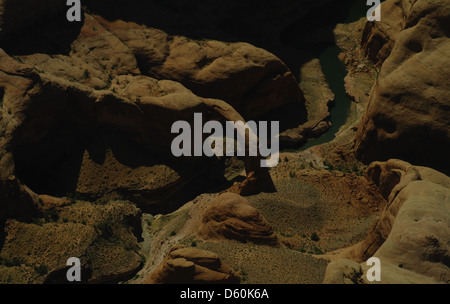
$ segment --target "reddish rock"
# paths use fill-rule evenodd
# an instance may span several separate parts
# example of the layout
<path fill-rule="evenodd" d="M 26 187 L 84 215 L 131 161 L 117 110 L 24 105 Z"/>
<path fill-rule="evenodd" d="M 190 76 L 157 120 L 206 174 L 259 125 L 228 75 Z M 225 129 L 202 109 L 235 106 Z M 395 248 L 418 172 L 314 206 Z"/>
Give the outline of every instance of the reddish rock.
<path fill-rule="evenodd" d="M 198 232 L 198 236 L 206 240 L 223 239 L 237 240 L 241 242 L 251 242 L 259 244 L 277 245 L 278 243 L 276 234 L 270 225 L 255 208 L 251 206 L 245 198 L 233 193 L 223 193 L 205 210 Z"/>
<path fill-rule="evenodd" d="M 156 270 L 147 277 L 145 284 L 190 284 L 211 283 L 220 284 L 235 284 L 240 282 L 240 277 L 213 252 L 192 248 L 188 248 L 182 245 L 177 245 L 170 250 L 166 257 Z"/>

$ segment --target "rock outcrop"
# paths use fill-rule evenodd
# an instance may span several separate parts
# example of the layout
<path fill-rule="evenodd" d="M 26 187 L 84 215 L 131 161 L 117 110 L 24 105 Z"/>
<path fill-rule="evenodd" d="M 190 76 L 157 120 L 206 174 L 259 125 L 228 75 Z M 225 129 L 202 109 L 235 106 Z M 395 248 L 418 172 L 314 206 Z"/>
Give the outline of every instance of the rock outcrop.
<path fill-rule="evenodd" d="M 390 9 L 390 13 L 383 15 L 382 20 L 366 28 L 364 45 L 370 58 L 376 62 L 380 62 L 389 54 L 382 65 L 377 82 L 371 94 L 369 103 L 359 126 L 356 141 L 356 156 L 366 163 L 377 160 L 384 161 L 391 158 L 397 158 L 417 164 L 431 167 L 447 174 L 450 174 L 450 164 L 448 160 L 450 149 L 448 143 L 450 139 L 449 119 L 450 99 L 450 86 L 448 80 L 450 76 L 449 62 L 450 54 L 449 22 L 450 18 L 450 5 L 448 1 L 407 1 L 393 0 L 382 5 Z M 386 38 L 375 38 L 382 36 Z"/>
<path fill-rule="evenodd" d="M 382 20 L 378 22 L 367 22 L 364 29 L 361 44 L 361 48 L 364 53 L 371 61 L 379 66 L 381 66 L 391 53 L 395 40 L 395 35 L 399 33 L 404 27 L 404 15 L 402 5 L 403 4 L 401 0 L 395 1 L 386 1 L 381 6 L 381 10 Z"/>
<path fill-rule="evenodd" d="M 242 242 L 252 242 L 258 244 L 276 245 L 278 243 L 276 234 L 270 225 L 255 208 L 250 205 L 247 200 L 239 195 L 232 193 L 225 193 L 216 198 L 205 211 L 197 234 L 201 238 L 208 240 L 218 240 L 223 239 L 236 240 Z"/>
<path fill-rule="evenodd" d="M 97 16 L 100 23 L 109 31 L 115 35 L 134 53 L 143 74 L 159 79 L 166 79 L 180 82 L 198 96 L 223 100 L 231 105 L 247 120 L 258 118 L 281 106 L 289 104 L 304 108 L 304 100 L 296 79 L 280 59 L 269 52 L 246 43 L 228 43 L 212 40 L 192 40 L 183 36 L 171 36 L 161 30 L 153 29 L 131 22 L 121 21 L 109 22 Z"/>
<path fill-rule="evenodd" d="M 221 261 L 219 257 L 214 253 L 207 251 L 193 248 L 189 248 L 182 245 L 177 245 L 170 250 L 163 262 L 159 265 L 157 269 L 149 275 L 145 282 L 147 284 L 198 284 L 202 283 L 217 284 L 236 284 L 240 282 L 240 277 L 231 268 Z"/>
<path fill-rule="evenodd" d="M 388 200 L 387 206 L 369 233 L 365 240 L 340 253 L 339 257 L 348 258 L 357 262 L 363 262 L 373 256 L 379 258 L 381 262 L 381 283 L 450 283 L 450 247 L 450 177 L 429 168 L 414 166 L 399 160 L 390 160 L 386 162 L 374 162 L 367 171 L 367 177 L 375 182 Z M 325 282 L 332 283 L 345 283 L 347 268 L 353 269 L 357 275 L 353 276 L 367 282 L 366 276 L 362 274 L 369 268 L 365 263 L 360 264 L 337 260 L 329 265 Z M 357 266 L 350 268 L 349 264 Z"/>
<path fill-rule="evenodd" d="M 107 193 L 126 191 L 125 198 L 140 201 L 141 205 L 158 204 L 163 201 L 168 189 L 177 189 L 186 175 L 191 179 L 205 173 L 201 170 L 203 159 L 185 159 L 182 165 L 175 160 L 167 160 L 167 155 L 171 155 L 170 146 L 175 134 L 171 134 L 171 125 L 178 120 L 192 120 L 194 111 L 204 113 L 204 120 L 232 121 L 243 120 L 242 116 L 226 103 L 220 100 L 198 97 L 179 83 L 167 80 L 160 80 L 140 75 L 134 55 L 114 36 L 108 32 L 90 16 L 86 15 L 85 24 L 69 55 L 57 55 L 35 54 L 12 58 L 2 50 L 0 84 L 3 89 L 2 141 L 1 156 L 3 184 L 19 175 L 19 185 L 26 184 L 39 194 L 52 193 L 58 188 L 60 196 L 73 191 L 85 193 L 92 198 L 98 198 Z M 128 176 L 117 176 L 117 179 L 103 184 L 99 193 L 94 184 L 103 182 L 96 178 L 90 180 L 78 179 L 77 175 L 80 171 L 82 176 L 96 176 L 103 171 L 108 179 L 117 175 L 98 168 L 93 164 L 86 170 L 87 158 L 103 166 L 112 162 L 121 163 L 131 168 Z M 259 188 L 268 191 L 274 188 L 266 169 L 260 167 L 258 159 L 245 158 L 246 169 L 263 178 L 252 182 L 253 189 Z M 36 210 L 37 196 L 23 188 L 21 198 L 28 207 L 22 210 Z M 146 193 L 158 199 L 132 199 L 136 192 Z M 135 176 L 149 176 L 161 172 L 161 179 L 154 178 L 149 182 Z M 2 211 L 6 217 L 15 216 L 10 207 L 3 206 Z M 52 169 L 56 162 L 65 164 L 57 169 Z M 108 149 L 112 149 L 113 159 L 108 160 Z M 151 169 L 131 170 L 140 165 Z M 163 159 L 163 165 L 155 163 L 155 159 Z M 106 170 L 118 170 L 117 165 Z M 202 167 L 212 172 L 211 166 Z M 105 57 L 115 53 L 118 57 Z"/>

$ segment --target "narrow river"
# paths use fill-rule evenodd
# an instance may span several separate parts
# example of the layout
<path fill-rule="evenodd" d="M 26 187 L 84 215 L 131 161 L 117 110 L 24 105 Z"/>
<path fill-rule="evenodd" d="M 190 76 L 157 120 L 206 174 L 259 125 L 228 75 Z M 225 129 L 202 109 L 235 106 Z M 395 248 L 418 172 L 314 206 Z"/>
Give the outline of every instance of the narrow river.
<path fill-rule="evenodd" d="M 337 132 L 345 123 L 348 117 L 351 103 L 351 100 L 346 92 L 344 79 L 347 74 L 346 68 L 340 60 L 338 56 L 341 51 L 334 41 L 323 42 L 315 44 L 311 44 L 311 40 L 307 41 L 302 40 L 304 28 L 312 28 L 329 27 L 330 31 L 339 23 L 351 23 L 356 21 L 365 16 L 367 11 L 371 7 L 366 5 L 366 0 L 353 0 L 346 3 L 340 2 L 332 3 L 328 10 L 324 10 L 319 8 L 311 13 L 311 18 L 304 20 L 299 20 L 296 24 L 292 25 L 288 31 L 289 42 L 285 44 L 297 49 L 307 51 L 320 60 L 322 71 L 326 78 L 328 84 L 335 96 L 334 101 L 330 107 L 330 114 L 329 119 L 332 123 L 332 127 L 319 137 L 311 140 L 301 147 L 300 150 L 304 150 L 313 146 L 325 143 L 333 140 Z"/>
<path fill-rule="evenodd" d="M 345 90 L 344 79 L 347 73 L 345 67 L 338 57 L 338 56 L 341 51 L 337 45 L 333 45 L 326 48 L 318 54 L 322 70 L 326 78 L 328 84 L 335 96 L 334 101 L 330 108 L 330 118 L 332 125 L 325 133 L 318 137 L 307 142 L 300 150 L 304 150 L 313 146 L 325 143 L 333 140 L 340 127 L 345 124 L 349 112 L 351 101 Z"/>

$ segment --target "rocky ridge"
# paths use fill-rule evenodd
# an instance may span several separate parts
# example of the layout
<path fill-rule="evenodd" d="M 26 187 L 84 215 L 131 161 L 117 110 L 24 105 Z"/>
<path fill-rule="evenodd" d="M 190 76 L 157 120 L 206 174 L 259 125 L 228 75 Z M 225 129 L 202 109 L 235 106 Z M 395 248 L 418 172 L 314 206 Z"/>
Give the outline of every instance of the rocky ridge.
<path fill-rule="evenodd" d="M 388 204 L 369 232 L 365 240 L 347 249 L 338 252 L 332 259 L 341 258 L 329 264 L 324 283 L 368 283 L 365 273 L 369 267 L 363 262 L 373 255 L 382 261 L 381 266 L 382 282 L 387 284 L 392 283 L 449 283 L 450 277 L 448 247 L 450 231 L 449 232 L 450 181 L 449 177 L 430 168 L 415 166 L 399 160 L 390 160 L 386 162 L 375 162 L 367 169 L 367 177 L 377 184 L 381 192 L 388 200 Z M 344 258 L 353 260 L 342 260 Z"/>
<path fill-rule="evenodd" d="M 450 105 L 449 67 L 450 49 L 449 27 L 450 5 L 447 1 L 409 1 L 394 0 L 383 3 L 382 8 L 383 17 L 381 22 L 368 23 L 363 36 L 362 45 L 368 57 L 382 67 L 358 130 L 356 138 L 356 156 L 367 164 L 376 160 L 386 161 L 391 158 L 397 158 L 419 165 L 428 166 L 449 174 L 450 170 L 448 159 L 450 152 L 448 142 L 450 137 L 448 109 Z"/>

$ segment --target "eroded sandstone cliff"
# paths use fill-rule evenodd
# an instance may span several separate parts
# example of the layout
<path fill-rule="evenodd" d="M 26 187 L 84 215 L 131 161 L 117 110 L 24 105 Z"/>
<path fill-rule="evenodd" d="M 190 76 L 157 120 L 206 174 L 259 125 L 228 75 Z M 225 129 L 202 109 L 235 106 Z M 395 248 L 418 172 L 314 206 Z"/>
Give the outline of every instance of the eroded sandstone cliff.
<path fill-rule="evenodd" d="M 449 127 L 450 85 L 448 80 L 450 76 L 449 62 L 450 54 L 449 24 L 450 12 L 450 5 L 448 1 L 409 1 L 393 0 L 382 4 L 383 17 L 381 22 L 367 24 L 362 43 L 368 56 L 377 64 L 382 65 L 378 78 L 359 128 L 356 140 L 356 152 L 358 157 L 367 163 L 376 160 L 386 160 L 390 158 L 399 158 L 413 163 L 432 167 L 448 174 L 450 170 L 450 164 L 448 160 L 450 131 Z"/>

